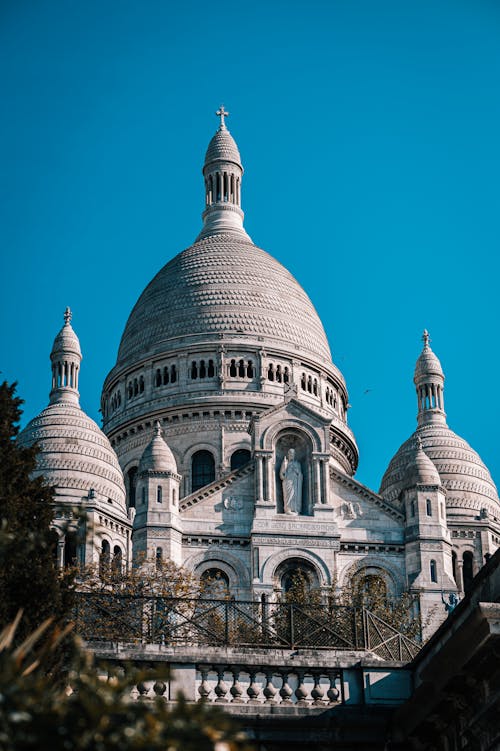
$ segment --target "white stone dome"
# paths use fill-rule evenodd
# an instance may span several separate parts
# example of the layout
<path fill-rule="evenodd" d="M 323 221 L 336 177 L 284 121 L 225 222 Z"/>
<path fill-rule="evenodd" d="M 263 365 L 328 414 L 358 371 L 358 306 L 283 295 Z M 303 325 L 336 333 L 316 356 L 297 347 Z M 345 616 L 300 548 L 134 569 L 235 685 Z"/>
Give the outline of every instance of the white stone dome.
<path fill-rule="evenodd" d="M 241 335 L 245 340 L 252 339 L 261 347 L 277 345 L 293 354 L 300 351 L 321 364 L 331 363 L 331 354 L 323 326 L 307 294 L 291 274 L 275 259 L 243 236 L 218 234 L 202 239 L 179 254 L 162 268 L 140 296 L 128 320 L 120 343 L 117 365 L 131 365 L 152 355 L 163 354 L 178 349 L 180 345 L 213 338 L 216 343 L 223 334 Z"/>
<path fill-rule="evenodd" d="M 18 440 L 21 445 L 30 446 L 36 443 L 38 448 L 36 476 L 44 475 L 48 485 L 55 487 L 58 496 L 88 496 L 89 490 L 94 489 L 97 498 L 107 502 L 109 498 L 125 515 L 125 490 L 122 473 L 116 455 L 107 438 L 94 421 L 84 413 L 78 405 L 61 401 L 49 405 L 36 417 L 32 420 L 20 434 Z"/>
<path fill-rule="evenodd" d="M 435 465 L 423 450 L 421 440 L 419 436 L 417 436 L 410 459 L 410 463 L 407 465 L 403 481 L 403 487 L 410 488 L 420 484 L 429 485 L 441 485 L 440 477 Z"/>
<path fill-rule="evenodd" d="M 157 422 L 155 428 L 155 432 L 151 440 L 144 450 L 140 460 L 138 470 L 139 474 L 149 471 L 158 472 L 166 472 L 177 473 L 177 466 L 174 455 L 162 436 L 159 422 Z"/>
<path fill-rule="evenodd" d="M 489 472 L 479 456 L 464 439 L 455 434 L 446 424 L 431 424 L 419 426 L 413 435 L 400 447 L 391 461 L 381 483 L 379 494 L 395 505 L 398 505 L 401 491 L 406 485 L 405 478 L 409 466 L 413 460 L 415 442 L 418 436 L 422 442 L 422 448 L 437 470 L 442 484 L 446 490 L 446 505 L 449 510 L 453 508 L 460 514 L 460 509 L 478 512 L 486 506 L 497 517 L 500 511 L 500 505 L 497 490 Z"/>
<path fill-rule="evenodd" d="M 215 161 L 228 161 L 233 162 L 239 165 L 241 162 L 240 154 L 236 143 L 227 128 L 223 128 L 218 130 L 212 138 L 208 146 L 205 157 L 205 165 L 208 165 Z"/>

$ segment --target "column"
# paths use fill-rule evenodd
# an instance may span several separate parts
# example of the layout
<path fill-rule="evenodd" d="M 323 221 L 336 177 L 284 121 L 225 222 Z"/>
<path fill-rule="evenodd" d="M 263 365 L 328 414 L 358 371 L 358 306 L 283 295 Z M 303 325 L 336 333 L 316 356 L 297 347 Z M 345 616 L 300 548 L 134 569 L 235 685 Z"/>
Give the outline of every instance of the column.
<path fill-rule="evenodd" d="M 457 554 L 456 568 L 457 580 L 457 585 L 459 592 L 464 593 L 463 568 L 463 560 L 458 558 Z"/>
<path fill-rule="evenodd" d="M 274 502 L 274 487 L 273 464 L 273 457 L 272 453 L 268 453 L 265 458 L 266 474 L 266 501 L 270 504 Z"/>
<path fill-rule="evenodd" d="M 57 545 L 57 566 L 59 569 L 63 569 L 64 565 L 65 538 L 64 536 L 59 539 Z"/>
<path fill-rule="evenodd" d="M 264 503 L 263 492 L 263 457 L 256 454 L 256 477 L 257 489 L 256 487 L 257 495 L 257 503 Z"/>

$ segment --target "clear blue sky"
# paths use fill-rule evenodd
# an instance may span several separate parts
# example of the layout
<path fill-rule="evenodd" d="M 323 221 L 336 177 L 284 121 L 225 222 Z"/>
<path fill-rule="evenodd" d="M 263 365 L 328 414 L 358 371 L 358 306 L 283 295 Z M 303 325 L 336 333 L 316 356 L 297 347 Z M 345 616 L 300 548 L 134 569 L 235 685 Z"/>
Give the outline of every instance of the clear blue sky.
<path fill-rule="evenodd" d="M 325 325 L 335 361 L 346 377 L 352 407 L 349 418 L 362 452 L 358 479 L 376 489 L 390 457 L 414 429 L 416 408 L 412 376 L 423 327 L 427 327 L 446 374 L 446 404 L 449 425 L 472 444 L 500 483 L 498 370 L 500 195 L 500 4 L 494 0 L 308 0 L 253 0 L 249 2 L 86 0 L 4 0 L 0 5 L 0 77 L 3 110 L 0 124 L 1 362 L 3 377 L 18 381 L 28 419 L 48 403 L 50 347 L 69 303 L 84 353 L 81 382 L 82 407 L 97 421 L 101 385 L 114 360 L 125 321 L 141 290 L 165 262 L 193 241 L 199 229 L 203 204 L 202 164 L 205 148 L 218 124 L 214 112 L 222 102 L 231 113 L 228 124 L 239 145 L 246 170 L 242 195 L 247 229 L 254 240 L 285 264 L 308 291 Z"/>

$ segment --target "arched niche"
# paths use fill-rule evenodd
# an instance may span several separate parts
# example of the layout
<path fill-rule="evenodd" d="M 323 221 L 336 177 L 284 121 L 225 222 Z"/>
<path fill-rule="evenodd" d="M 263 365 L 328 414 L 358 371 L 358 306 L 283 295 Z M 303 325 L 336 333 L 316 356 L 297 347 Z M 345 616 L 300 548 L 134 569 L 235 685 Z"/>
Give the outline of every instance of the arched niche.
<path fill-rule="evenodd" d="M 293 428 L 288 428 L 277 434 L 274 453 L 275 460 L 274 464 L 276 509 L 277 513 L 285 513 L 284 483 L 288 481 L 292 461 L 297 463 L 296 465 L 301 475 L 294 488 L 294 494 L 298 493 L 302 497 L 292 504 L 294 512 L 303 516 L 312 515 L 313 500 L 312 495 L 312 444 L 308 435 L 303 431 Z"/>

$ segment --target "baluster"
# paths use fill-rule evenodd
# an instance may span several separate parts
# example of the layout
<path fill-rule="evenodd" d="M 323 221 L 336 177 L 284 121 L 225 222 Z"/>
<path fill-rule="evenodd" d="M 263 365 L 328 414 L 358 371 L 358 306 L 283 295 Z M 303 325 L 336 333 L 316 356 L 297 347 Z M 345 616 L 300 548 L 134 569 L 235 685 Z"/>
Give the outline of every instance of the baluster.
<path fill-rule="evenodd" d="M 275 697 L 277 692 L 277 688 L 273 684 L 273 670 L 267 670 L 265 674 L 266 676 L 266 685 L 263 691 L 265 698 L 265 703 L 275 703 Z"/>
<path fill-rule="evenodd" d="M 236 666 L 232 667 L 233 677 L 233 683 L 230 689 L 230 692 L 232 696 L 232 703 L 244 703 L 243 694 L 243 688 L 239 682 L 240 668 Z"/>
<path fill-rule="evenodd" d="M 154 693 L 158 696 L 164 696 L 166 691 L 167 687 L 166 683 L 160 680 L 157 680 L 153 686 Z"/>
<path fill-rule="evenodd" d="M 324 704 L 324 700 L 325 692 L 320 682 L 321 680 L 321 673 L 313 673 L 314 681 L 314 686 L 311 692 L 311 696 L 313 700 L 313 705 L 317 706 Z"/>
<path fill-rule="evenodd" d="M 305 672 L 301 670 L 297 671 L 298 679 L 298 685 L 295 691 L 295 695 L 297 698 L 297 706 L 307 706 L 308 704 L 307 698 L 308 692 L 304 684 L 304 678 Z"/>
<path fill-rule="evenodd" d="M 202 680 L 200 685 L 198 689 L 198 693 L 200 694 L 200 699 L 197 701 L 202 702 L 207 701 L 211 691 L 208 682 L 208 675 L 210 671 L 210 666 L 207 666 L 199 668 L 201 675 Z"/>
<path fill-rule="evenodd" d="M 249 704 L 259 704 L 258 698 L 260 694 L 260 689 L 259 685 L 258 685 L 255 680 L 257 672 L 258 671 L 252 670 L 250 672 L 250 684 L 247 690 L 247 693 L 249 697 Z"/>
<path fill-rule="evenodd" d="M 286 705 L 292 705 L 291 697 L 293 692 L 288 682 L 289 673 L 286 670 L 280 673 L 283 681 L 283 685 L 279 691 L 279 693 L 282 699 L 281 704 Z"/>
<path fill-rule="evenodd" d="M 338 674 L 334 672 L 329 672 L 328 677 L 330 682 L 330 686 L 327 692 L 327 696 L 329 700 L 329 704 L 334 704 L 338 703 L 339 697 L 339 692 L 336 686 L 336 679 L 338 676 Z"/>
<path fill-rule="evenodd" d="M 228 692 L 228 688 L 224 680 L 224 668 L 218 668 L 217 673 L 218 681 L 214 691 L 217 697 L 214 703 L 227 703 L 228 699 L 225 697 Z"/>
<path fill-rule="evenodd" d="M 147 695 L 149 691 L 149 687 L 144 683 L 143 682 L 139 682 L 136 687 L 138 691 L 141 698 L 146 698 Z"/>

